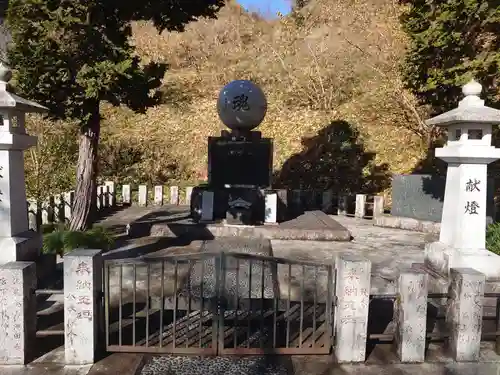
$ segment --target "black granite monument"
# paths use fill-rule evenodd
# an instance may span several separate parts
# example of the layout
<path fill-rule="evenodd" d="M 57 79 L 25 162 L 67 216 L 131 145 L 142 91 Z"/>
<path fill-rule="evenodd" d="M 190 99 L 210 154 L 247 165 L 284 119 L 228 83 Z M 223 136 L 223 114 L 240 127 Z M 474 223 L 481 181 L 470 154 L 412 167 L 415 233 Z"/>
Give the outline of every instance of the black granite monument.
<path fill-rule="evenodd" d="M 394 175 L 392 181 L 392 204 L 391 215 L 396 216 L 412 218 L 419 220 L 438 222 L 441 221 L 445 190 L 446 176 L 418 174 L 410 175 Z M 494 185 L 493 179 L 489 178 L 487 184 L 487 204 L 486 213 L 489 221 L 495 220 Z"/>
<path fill-rule="evenodd" d="M 223 130 L 219 137 L 208 137 L 208 183 L 194 189 L 191 204 L 191 216 L 196 221 L 200 221 L 203 217 L 203 211 L 209 210 L 212 221 L 225 220 L 229 224 L 238 224 L 253 225 L 263 223 L 265 218 L 265 189 L 270 188 L 271 182 L 273 158 L 273 143 L 271 138 L 263 138 L 261 132 L 253 130 L 263 121 L 267 108 L 267 102 L 264 94 L 260 88 L 251 82 L 239 80 L 231 82 L 222 89 L 218 101 L 218 112 L 222 121 L 230 130 Z M 203 192 L 212 192 L 213 196 L 212 204 L 203 203 Z"/>

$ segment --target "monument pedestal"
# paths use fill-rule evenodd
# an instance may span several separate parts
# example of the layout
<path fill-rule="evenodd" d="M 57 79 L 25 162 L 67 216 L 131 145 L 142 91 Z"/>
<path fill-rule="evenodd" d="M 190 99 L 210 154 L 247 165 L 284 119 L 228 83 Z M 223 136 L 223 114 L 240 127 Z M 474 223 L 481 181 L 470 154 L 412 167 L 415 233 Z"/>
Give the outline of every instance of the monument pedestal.
<path fill-rule="evenodd" d="M 444 278 L 447 279 L 450 275 L 451 268 L 471 268 L 479 272 L 483 273 L 488 281 L 500 281 L 500 256 L 491 252 L 486 249 L 462 249 L 454 248 L 441 242 L 434 242 L 426 245 L 425 252 L 425 266 Z"/>
<path fill-rule="evenodd" d="M 33 261 L 37 259 L 40 254 L 40 251 L 42 247 L 42 235 L 36 232 L 29 230 L 15 236 L 9 237 L 0 237 L 0 249 L 3 249 L 0 253 L 0 264 L 16 261 Z"/>

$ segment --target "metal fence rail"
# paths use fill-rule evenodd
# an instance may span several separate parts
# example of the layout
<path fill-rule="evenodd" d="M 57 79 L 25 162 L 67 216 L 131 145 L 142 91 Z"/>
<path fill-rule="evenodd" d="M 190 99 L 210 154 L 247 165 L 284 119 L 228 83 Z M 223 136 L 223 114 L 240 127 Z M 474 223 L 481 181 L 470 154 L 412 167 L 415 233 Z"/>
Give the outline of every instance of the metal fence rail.
<path fill-rule="evenodd" d="M 211 355 L 216 354 L 313 354 L 328 353 L 331 347 L 332 327 L 332 301 L 333 267 L 328 265 L 247 254 L 219 253 L 195 253 L 147 259 L 109 260 L 105 262 L 105 318 L 107 350 L 113 352 L 131 352 L 164 353 Z"/>
<path fill-rule="evenodd" d="M 320 354 L 329 352 L 332 340 L 332 296 L 333 270 L 331 266 L 310 262 L 291 261 L 285 259 L 232 253 L 224 255 L 222 265 L 221 280 L 224 302 L 219 323 L 221 330 L 218 347 L 221 354 Z M 241 282 L 242 277 L 246 278 Z"/>

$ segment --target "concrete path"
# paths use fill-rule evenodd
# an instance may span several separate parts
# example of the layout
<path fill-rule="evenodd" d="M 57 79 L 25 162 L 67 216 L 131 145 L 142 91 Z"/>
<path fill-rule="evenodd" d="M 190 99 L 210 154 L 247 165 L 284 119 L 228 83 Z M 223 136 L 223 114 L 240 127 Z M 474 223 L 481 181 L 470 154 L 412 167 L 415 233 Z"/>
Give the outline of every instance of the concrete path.
<path fill-rule="evenodd" d="M 386 293 L 391 294 L 396 292 L 396 283 L 399 272 L 403 269 L 408 268 L 414 263 L 422 263 L 424 259 L 424 245 L 431 239 L 429 234 L 397 229 L 384 228 L 373 226 L 371 220 L 359 219 L 341 216 L 331 216 L 350 231 L 354 239 L 349 242 L 281 240 L 271 240 L 272 250 L 272 255 L 287 259 L 319 262 L 324 264 L 333 263 L 338 253 L 350 253 L 364 256 L 372 262 L 372 294 Z M 118 239 L 118 247 L 104 255 L 105 259 L 130 258 L 152 255 L 159 256 L 171 253 L 171 250 L 191 252 L 196 248 L 201 246 L 201 242 L 188 243 L 181 239 L 173 239 L 154 237 L 130 238 L 124 236 Z M 128 221 L 141 219 L 155 211 L 155 207 L 129 207 L 102 221 L 102 225 L 124 229 Z M 176 216 L 183 212 L 183 208 L 175 207 L 170 211 Z"/>
<path fill-rule="evenodd" d="M 347 242 L 294 241 L 282 241 L 272 240 L 273 255 L 277 257 L 331 263 L 335 261 L 336 256 L 341 253 L 348 253 L 364 256 L 372 262 L 372 294 L 395 293 L 396 280 L 401 270 L 411 267 L 412 263 L 422 263 L 424 259 L 424 251 L 425 243 L 430 241 L 429 234 L 397 229 L 392 229 L 373 226 L 371 220 L 361 219 L 339 216 L 332 216 L 350 231 L 353 237 L 353 241 Z"/>

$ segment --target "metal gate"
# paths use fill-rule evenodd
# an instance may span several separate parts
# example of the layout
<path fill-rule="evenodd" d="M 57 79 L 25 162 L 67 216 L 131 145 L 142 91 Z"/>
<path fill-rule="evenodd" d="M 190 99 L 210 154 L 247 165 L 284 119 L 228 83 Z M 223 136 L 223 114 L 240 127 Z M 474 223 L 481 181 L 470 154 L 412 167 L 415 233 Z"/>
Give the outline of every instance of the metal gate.
<path fill-rule="evenodd" d="M 329 265 L 241 253 L 196 253 L 168 256 L 159 258 L 106 260 L 104 269 L 106 346 L 109 352 L 139 352 L 143 353 L 215 355 L 220 354 L 256 355 L 261 354 L 329 354 L 332 342 L 333 267 Z"/>

